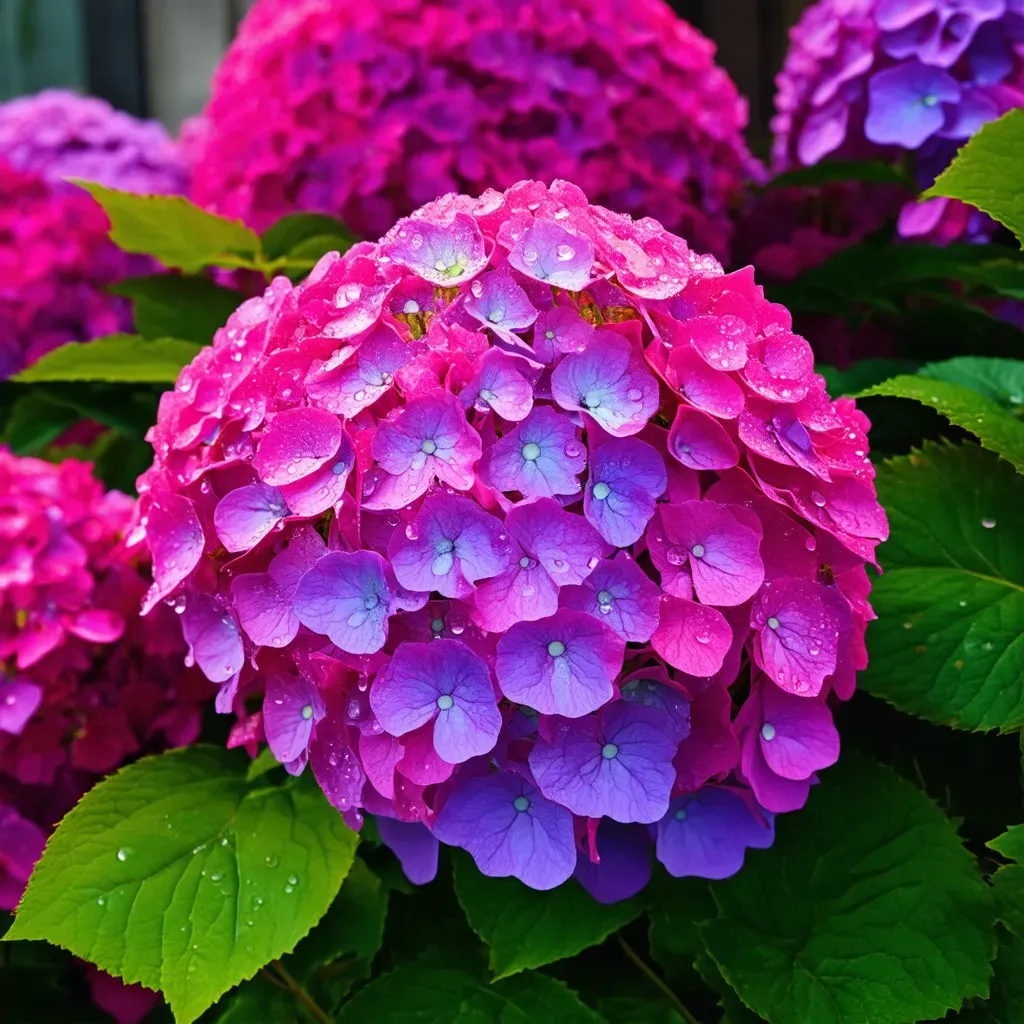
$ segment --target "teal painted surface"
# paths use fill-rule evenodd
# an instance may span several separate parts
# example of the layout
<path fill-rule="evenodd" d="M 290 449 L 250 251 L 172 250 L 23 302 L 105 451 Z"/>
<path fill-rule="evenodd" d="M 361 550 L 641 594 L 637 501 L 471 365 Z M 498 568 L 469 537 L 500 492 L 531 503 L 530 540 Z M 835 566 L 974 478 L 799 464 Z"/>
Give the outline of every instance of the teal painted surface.
<path fill-rule="evenodd" d="M 86 81 L 81 0 L 0 0 L 0 100 L 52 86 L 85 89 Z"/>

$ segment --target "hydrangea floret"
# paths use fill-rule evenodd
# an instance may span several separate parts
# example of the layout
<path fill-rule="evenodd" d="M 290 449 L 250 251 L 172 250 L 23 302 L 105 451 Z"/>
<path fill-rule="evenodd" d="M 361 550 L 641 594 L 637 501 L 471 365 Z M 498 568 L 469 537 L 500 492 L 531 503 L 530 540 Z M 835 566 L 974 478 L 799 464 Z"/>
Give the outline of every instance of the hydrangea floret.
<path fill-rule="evenodd" d="M 102 209 L 81 189 L 55 186 L 36 173 L 16 170 L 0 158 L 0 381 L 8 378 L 49 351 L 70 341 L 85 340 L 131 328 L 131 312 L 126 300 L 106 292 L 106 286 L 138 270 L 140 258 L 128 256 L 108 239 L 109 223 Z"/>
<path fill-rule="evenodd" d="M 600 900 L 624 899 L 647 883 L 654 854 L 672 874 L 719 878 L 739 870 L 746 849 L 772 843 L 774 814 L 800 808 L 817 776 L 839 756 L 829 703 L 849 698 L 866 657 L 870 561 L 888 526 L 875 495 L 864 417 L 849 399 L 832 400 L 785 308 L 767 301 L 750 268 L 730 274 L 652 219 L 635 220 L 591 204 L 575 185 L 524 181 L 503 192 L 444 196 L 397 223 L 381 241 L 325 256 L 298 287 L 280 278 L 240 307 L 163 398 L 152 439 L 157 461 L 140 480 L 138 534 L 153 552 L 154 580 L 144 610 L 176 609 L 195 660 L 218 689 L 217 707 L 238 717 L 231 741 L 254 750 L 263 737 L 290 773 L 311 769 L 327 796 L 355 828 L 369 811 L 414 882 L 432 877 L 440 842 L 469 850 L 481 871 L 547 890 L 574 876 Z"/>
<path fill-rule="evenodd" d="M 0 450 L 0 908 L 14 908 L 49 831 L 93 782 L 139 753 L 192 742 L 198 735 L 202 707 L 209 699 L 209 685 L 200 673 L 181 668 L 183 645 L 174 613 L 164 607 L 154 619 L 143 622 L 136 611 L 147 586 L 138 555 L 129 552 L 122 537 L 132 518 L 134 501 L 121 493 L 105 492 L 88 465 L 72 459 L 57 465 Z"/>
<path fill-rule="evenodd" d="M 20 97 L 0 105 L 0 153 L 17 170 L 37 173 L 56 186 L 68 178 L 80 178 L 121 190 L 146 194 L 180 194 L 188 190 L 184 159 L 160 122 L 138 119 L 96 97 L 85 97 L 69 90 L 49 89 L 33 95 Z"/>
<path fill-rule="evenodd" d="M 748 109 L 727 74 L 714 61 L 714 45 L 659 0 L 518 0 L 466 0 L 409 4 L 403 0 L 259 0 L 250 11 L 214 77 L 210 105 L 183 132 L 196 202 L 262 230 L 294 208 L 333 214 L 363 237 L 376 238 L 417 207 L 449 191 L 477 194 L 487 187 L 505 188 L 524 178 L 572 179 L 595 201 L 637 216 L 651 214 L 702 250 L 725 256 L 731 234 L 730 213 L 749 179 L 762 173 L 743 142 Z"/>
<path fill-rule="evenodd" d="M 1021 0 L 820 0 L 807 9 L 791 34 L 791 46 L 777 85 L 773 159 L 777 171 L 815 164 L 826 158 L 857 160 L 879 158 L 902 164 L 923 191 L 951 161 L 958 148 L 985 123 L 1024 103 L 1024 4 Z M 900 235 L 943 243 L 955 240 L 982 241 L 992 236 L 997 225 L 980 212 L 957 201 L 939 197 L 919 203 L 912 198 L 896 208 Z"/>

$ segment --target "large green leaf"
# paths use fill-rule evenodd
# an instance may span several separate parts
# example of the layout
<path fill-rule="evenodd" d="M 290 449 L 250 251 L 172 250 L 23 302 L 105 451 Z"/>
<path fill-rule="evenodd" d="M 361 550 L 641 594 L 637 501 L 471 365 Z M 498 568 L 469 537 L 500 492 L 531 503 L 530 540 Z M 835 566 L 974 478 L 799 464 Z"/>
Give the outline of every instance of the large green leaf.
<path fill-rule="evenodd" d="M 151 255 L 167 266 L 194 272 L 206 266 L 226 266 L 249 265 L 257 260 L 260 250 L 260 238 L 240 221 L 226 219 L 206 212 L 182 196 L 142 195 L 118 191 L 96 183 L 75 179 L 76 184 L 87 190 L 103 208 L 111 221 L 111 239 L 126 252 Z"/>
<path fill-rule="evenodd" d="M 14 454 L 25 455 L 38 453 L 54 441 L 80 418 L 75 409 L 41 394 L 30 392 L 15 400 L 4 425 L 3 442 Z"/>
<path fill-rule="evenodd" d="M 637 917 L 644 908 L 638 898 L 609 905 L 600 904 L 572 879 L 551 891 L 536 891 L 511 878 L 491 878 L 481 874 L 467 855 L 455 857 L 454 876 L 456 894 L 472 929 L 490 946 L 490 966 L 497 980 L 527 969 L 539 967 L 576 954 L 582 950 L 602 942 L 611 934 Z"/>
<path fill-rule="evenodd" d="M 538 1024 L 549 1021 L 565 1024 L 602 1024 L 602 1018 L 580 1001 L 577 995 L 556 979 L 532 972 L 489 985 L 480 982 L 467 972 L 450 968 L 434 968 L 418 964 L 401 966 L 371 983 L 343 1006 L 336 1018 L 337 1024 L 499 1024 Z"/>
<path fill-rule="evenodd" d="M 918 372 L 920 376 L 946 381 L 969 388 L 983 395 L 1004 409 L 1018 415 L 1024 413 L 1024 360 L 987 357 L 961 356 L 941 362 L 925 364 Z"/>
<path fill-rule="evenodd" d="M 273 959 L 291 950 L 328 909 L 352 863 L 357 840 L 313 783 L 249 789 L 246 785 L 244 759 L 217 748 L 199 746 L 137 761 L 93 788 L 60 824 L 32 876 L 8 939 L 46 939 L 120 977 L 163 992 L 179 1022 L 191 1022 L 230 988 Z"/>
<path fill-rule="evenodd" d="M 203 277 L 159 274 L 126 279 L 112 286 L 111 290 L 132 300 L 135 328 L 143 337 L 151 339 L 178 338 L 201 344 L 210 344 L 214 333 L 245 298 L 242 293 L 222 287 Z"/>
<path fill-rule="evenodd" d="M 321 253 L 332 249 L 347 250 L 354 240 L 351 234 L 338 219 L 323 214 L 311 213 L 296 213 L 287 215 L 276 222 L 262 235 L 262 245 L 265 256 L 272 260 L 287 256 L 300 247 L 308 248 L 311 239 L 333 240 Z"/>
<path fill-rule="evenodd" d="M 1006 833 L 987 844 L 992 848 L 1013 862 L 999 869 L 992 878 L 993 889 L 996 897 L 1000 920 L 1019 938 L 1024 940 L 1024 824 L 1011 827 Z"/>
<path fill-rule="evenodd" d="M 866 689 L 906 712 L 961 729 L 1010 731 L 1024 725 L 1024 534 L 1017 526 L 1024 503 L 1024 480 L 1010 465 L 975 445 L 926 444 L 921 451 L 887 461 L 878 468 L 877 491 L 890 519 L 891 537 L 877 552 L 885 571 L 875 584 L 871 600 L 878 617 L 868 628 L 869 667 L 861 678 Z"/>
<path fill-rule="evenodd" d="M 962 200 L 980 209 L 1010 229 L 1024 247 L 1024 189 L 1020 188 L 1024 164 L 1024 110 L 1014 109 L 998 120 L 985 125 L 968 141 L 951 164 L 939 177 L 923 198 L 942 196 Z"/>
<path fill-rule="evenodd" d="M 803 812 L 777 818 L 777 839 L 771 850 L 751 852 L 742 871 L 712 888 L 720 914 L 701 929 L 709 953 L 744 1003 L 771 1024 L 905 1024 L 940 1017 L 970 997 L 987 995 L 990 961 L 995 953 L 993 899 L 950 822 L 925 794 L 884 767 L 848 754 L 815 787 Z"/>
<path fill-rule="evenodd" d="M 24 383 L 71 381 L 89 381 L 151 383 L 174 383 L 182 367 L 193 360 L 202 347 L 192 342 L 174 338 L 149 340 L 136 335 L 116 334 L 85 342 L 66 344 L 52 351 L 14 377 L 15 382 Z"/>
<path fill-rule="evenodd" d="M 942 379 L 904 375 L 895 377 L 862 391 L 857 397 L 882 396 L 911 399 L 935 409 L 954 424 L 977 436 L 983 445 L 1009 461 L 1020 471 L 1024 473 L 1024 423 L 1009 414 L 991 399 L 968 387 Z"/>

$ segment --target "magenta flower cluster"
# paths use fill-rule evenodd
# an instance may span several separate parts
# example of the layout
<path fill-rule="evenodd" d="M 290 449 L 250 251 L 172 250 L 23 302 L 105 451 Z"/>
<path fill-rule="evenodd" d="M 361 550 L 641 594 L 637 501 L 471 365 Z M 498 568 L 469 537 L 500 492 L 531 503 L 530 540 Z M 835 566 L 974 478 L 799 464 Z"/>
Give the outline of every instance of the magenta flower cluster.
<path fill-rule="evenodd" d="M 771 843 L 774 813 L 800 808 L 816 775 L 839 755 L 828 698 L 848 699 L 864 663 L 869 584 L 865 566 L 888 529 L 874 492 L 864 417 L 847 398 L 832 403 L 785 308 L 766 301 L 749 268 L 730 275 L 651 219 L 636 220 L 590 204 L 574 184 L 522 182 L 503 193 L 443 197 L 401 221 L 379 242 L 327 255 L 297 288 L 281 278 L 239 308 L 163 399 L 152 437 L 157 462 L 140 480 L 140 522 L 153 556 L 155 580 L 144 607 L 174 606 L 196 662 L 219 688 L 217 707 L 239 715 L 233 742 L 253 746 L 263 737 L 292 774 L 309 765 L 330 801 L 356 826 L 366 809 L 417 882 L 432 876 L 439 842 L 468 849 L 483 872 L 547 889 L 574 875 L 601 900 L 621 899 L 646 884 L 652 848 L 671 874 L 721 878 L 739 869 L 746 849 Z"/>
<path fill-rule="evenodd" d="M 113 245 L 108 236 L 109 223 L 101 208 L 82 189 L 53 186 L 37 174 L 15 170 L 0 158 L 0 380 L 6 379 L 51 350 L 67 342 L 84 340 L 130 328 L 131 316 L 126 301 L 105 291 L 106 286 L 129 275 L 137 261 Z"/>
<path fill-rule="evenodd" d="M 857 160 L 878 158 L 905 163 L 923 191 L 949 163 L 959 147 L 987 122 L 1024 103 L 1024 0 L 817 0 L 792 31 L 790 51 L 777 82 L 774 160 L 776 171 L 815 164 L 826 158 Z M 913 198 L 898 206 L 900 235 L 940 242 L 985 240 L 995 231 L 995 223 L 976 210 L 956 201 L 937 197 L 918 204 Z"/>
<path fill-rule="evenodd" d="M 167 610 L 154 621 L 142 623 L 136 610 L 147 585 L 137 557 L 128 553 L 121 534 L 130 524 L 134 502 L 125 495 L 103 491 L 86 464 L 71 460 L 55 465 L 32 458 L 19 458 L 0 448 L 0 907 L 13 908 L 42 848 L 46 834 L 92 782 L 143 750 L 191 742 L 197 737 L 202 706 L 209 698 L 209 685 L 198 672 L 182 672 L 182 645 L 174 615 Z"/>
<path fill-rule="evenodd" d="M 415 208 L 447 192 L 480 193 L 485 187 L 505 188 L 524 178 L 571 179 L 597 202 L 637 215 L 653 215 L 703 251 L 726 254 L 731 233 L 729 212 L 759 168 L 743 143 L 747 108 L 727 74 L 714 63 L 714 44 L 676 17 L 663 0 L 477 0 L 409 2 L 402 0 L 261 0 L 252 8 L 213 80 L 212 98 L 203 116 L 184 131 L 198 203 L 263 229 L 293 209 L 333 213 L 363 237 L 376 238 Z"/>
<path fill-rule="evenodd" d="M 68 178 L 80 178 L 121 190 L 146 194 L 178 194 L 188 191 L 184 160 L 160 123 L 136 118 L 114 108 L 101 99 L 83 96 L 67 90 L 51 89 L 0 104 L 0 153 L 17 170 L 36 173 L 56 184 Z"/>

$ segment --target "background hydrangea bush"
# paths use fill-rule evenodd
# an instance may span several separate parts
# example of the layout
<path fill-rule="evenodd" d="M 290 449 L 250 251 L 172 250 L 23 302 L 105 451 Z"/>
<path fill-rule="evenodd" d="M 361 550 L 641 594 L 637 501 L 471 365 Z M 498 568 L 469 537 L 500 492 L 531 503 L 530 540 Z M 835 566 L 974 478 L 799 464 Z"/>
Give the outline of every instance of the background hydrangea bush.
<path fill-rule="evenodd" d="M 521 179 L 571 179 L 595 202 L 638 216 L 652 216 L 687 239 L 698 252 L 728 252 L 731 210 L 759 169 L 742 139 L 748 109 L 728 76 L 713 60 L 714 46 L 659 0 L 574 0 L 553 4 L 478 0 L 456 4 L 387 1 L 366 6 L 346 0 L 260 0 L 250 11 L 215 76 L 207 109 L 183 134 L 193 174 L 193 196 L 199 204 L 263 230 L 284 213 L 299 209 L 338 215 L 353 232 L 374 239 L 416 208 L 446 191 L 479 194 L 485 187 L 506 188 Z"/>

